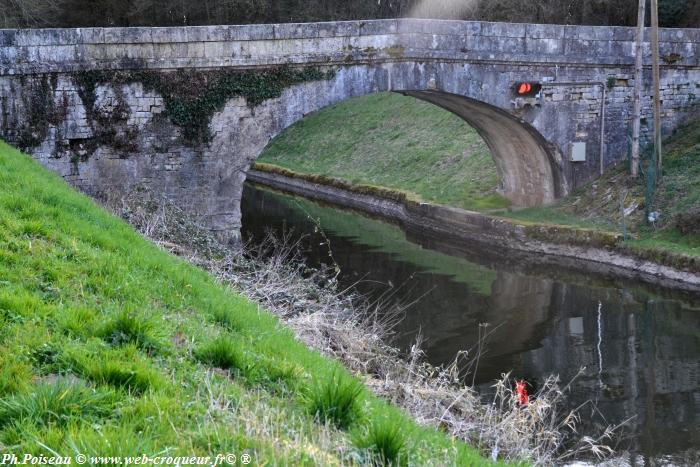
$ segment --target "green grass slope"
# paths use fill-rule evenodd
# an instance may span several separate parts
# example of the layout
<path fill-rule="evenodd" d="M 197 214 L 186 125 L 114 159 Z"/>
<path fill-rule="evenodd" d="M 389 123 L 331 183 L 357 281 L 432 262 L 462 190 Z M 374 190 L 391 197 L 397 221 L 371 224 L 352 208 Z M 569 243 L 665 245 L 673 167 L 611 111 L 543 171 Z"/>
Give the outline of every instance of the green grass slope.
<path fill-rule="evenodd" d="M 0 453 L 124 456 L 156 455 L 183 456 L 250 452 L 256 465 L 325 465 L 366 461 L 371 452 L 399 453 L 413 464 L 446 464 L 475 465 L 484 463 L 473 450 L 435 430 L 419 427 L 400 411 L 375 398 L 338 364 L 303 346 L 277 319 L 246 299 L 218 284 L 210 275 L 157 248 L 134 231 L 19 152 L 0 142 Z"/>
<path fill-rule="evenodd" d="M 584 186 L 566 198 L 551 206 L 527 209 L 507 214 L 513 217 L 531 221 L 599 228 L 606 230 L 621 231 L 620 199 L 626 209 L 625 222 L 626 228 L 638 238 L 629 242 L 630 246 L 636 249 L 661 249 L 692 256 L 700 256 L 700 234 L 681 233 L 677 227 L 678 215 L 700 209 L 700 120 L 696 120 L 680 128 L 664 142 L 664 173 L 655 195 L 652 209 L 661 213 L 661 217 L 656 226 L 648 226 L 644 219 L 645 185 L 644 178 L 632 179 L 628 174 L 626 163 L 611 169 L 601 178 Z"/>
<path fill-rule="evenodd" d="M 454 114 L 431 104 L 412 98 L 393 93 L 380 93 L 349 100 L 329 107 L 311 115 L 287 129 L 268 146 L 258 161 L 279 166 L 299 172 L 335 177 L 359 184 L 376 185 L 413 192 L 424 200 L 475 210 L 505 207 L 509 202 L 497 193 L 498 182 L 495 164 L 485 143 L 475 130 Z"/>

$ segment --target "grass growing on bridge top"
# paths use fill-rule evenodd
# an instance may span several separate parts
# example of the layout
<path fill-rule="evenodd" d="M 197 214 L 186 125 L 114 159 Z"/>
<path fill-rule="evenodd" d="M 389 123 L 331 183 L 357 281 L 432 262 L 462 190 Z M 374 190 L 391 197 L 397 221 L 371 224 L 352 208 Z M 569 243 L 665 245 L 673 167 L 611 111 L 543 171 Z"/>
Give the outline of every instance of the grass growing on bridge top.
<path fill-rule="evenodd" d="M 393 93 L 381 93 L 361 97 L 336 104 L 311 115 L 292 126 L 270 144 L 258 160 L 300 172 L 336 177 L 358 184 L 376 185 L 412 192 L 425 200 L 475 210 L 502 208 L 508 206 L 508 201 L 497 193 L 498 181 L 495 164 L 486 145 L 477 132 L 457 116 L 434 105 L 412 98 Z"/>
<path fill-rule="evenodd" d="M 24 155 L 0 142 L 0 413 L 0 453 L 135 456 L 148 455 L 187 456 L 250 452 L 256 465 L 351 464 L 370 451 L 351 441 L 379 422 L 401 427 L 400 452 L 416 464 L 447 463 L 474 465 L 484 462 L 473 450 L 435 430 L 419 427 L 400 411 L 374 397 L 363 386 L 357 392 L 347 430 L 318 422 L 303 395 L 334 378 L 354 379 L 340 365 L 303 346 L 278 320 L 245 298 L 217 283 L 212 276 L 157 248 L 123 222 L 107 213 Z"/>

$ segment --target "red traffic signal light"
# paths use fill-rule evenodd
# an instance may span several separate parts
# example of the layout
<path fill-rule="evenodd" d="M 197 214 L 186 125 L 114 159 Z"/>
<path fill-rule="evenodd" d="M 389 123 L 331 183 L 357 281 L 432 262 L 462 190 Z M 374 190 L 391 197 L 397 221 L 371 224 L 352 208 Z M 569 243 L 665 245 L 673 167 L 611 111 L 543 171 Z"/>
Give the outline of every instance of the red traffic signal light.
<path fill-rule="evenodd" d="M 535 97 L 541 91 L 542 87 L 541 83 L 533 82 L 519 82 L 515 84 L 514 89 L 516 94 L 521 97 Z"/>

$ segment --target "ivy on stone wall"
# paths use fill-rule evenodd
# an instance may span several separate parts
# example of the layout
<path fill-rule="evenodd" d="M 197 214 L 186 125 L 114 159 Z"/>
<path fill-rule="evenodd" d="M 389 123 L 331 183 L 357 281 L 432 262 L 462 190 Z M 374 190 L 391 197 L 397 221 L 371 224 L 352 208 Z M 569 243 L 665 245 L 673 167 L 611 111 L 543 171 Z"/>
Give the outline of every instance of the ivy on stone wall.
<path fill-rule="evenodd" d="M 58 107 L 54 101 L 54 92 L 57 78 L 55 74 L 47 74 L 35 79 L 25 80 L 24 85 L 28 87 L 28 91 L 23 95 L 26 118 L 15 139 L 18 147 L 26 151 L 39 145 L 45 138 L 51 124 L 57 124 L 67 111 L 67 102 L 63 99 Z"/>
<path fill-rule="evenodd" d="M 334 75 L 333 71 L 324 72 L 315 67 L 295 69 L 285 65 L 274 69 L 240 71 L 224 70 L 180 70 L 173 72 L 163 72 L 148 70 L 114 71 L 89 71 L 77 72 L 74 76 L 81 98 L 87 109 L 94 108 L 96 97 L 95 93 L 97 86 L 105 84 L 117 85 L 122 84 L 141 83 L 145 90 L 154 91 L 163 97 L 165 104 L 165 111 L 172 123 L 182 128 L 183 137 L 190 143 L 205 143 L 211 140 L 209 124 L 214 113 L 222 110 L 228 100 L 237 97 L 244 97 L 250 107 L 255 107 L 269 99 L 280 97 L 284 89 L 292 85 L 313 81 L 331 79 Z"/>
<path fill-rule="evenodd" d="M 128 154 L 137 150 L 135 130 L 127 127 L 126 123 L 130 115 L 130 109 L 124 98 L 122 90 L 118 87 L 113 90 L 116 100 L 112 102 L 112 107 L 107 111 L 95 108 L 97 87 L 105 76 L 100 72 L 79 72 L 74 78 L 77 85 L 77 92 L 84 105 L 87 118 L 93 133 L 92 137 L 72 143 L 77 148 L 70 148 L 73 153 L 79 153 L 79 160 L 84 161 L 101 146 L 109 146 L 117 150 L 121 154 Z"/>

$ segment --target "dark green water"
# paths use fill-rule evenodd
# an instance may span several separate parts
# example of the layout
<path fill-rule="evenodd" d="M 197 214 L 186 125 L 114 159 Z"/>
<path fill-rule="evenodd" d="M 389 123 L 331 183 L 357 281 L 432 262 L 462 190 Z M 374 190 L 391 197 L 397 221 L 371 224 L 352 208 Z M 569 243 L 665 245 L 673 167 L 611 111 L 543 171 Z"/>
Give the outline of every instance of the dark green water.
<path fill-rule="evenodd" d="M 278 233 L 291 230 L 297 235 L 304 235 L 305 254 L 310 265 L 330 262 L 326 238 L 318 232 L 319 225 L 330 243 L 331 255 L 341 269 L 340 282 L 374 298 L 390 296 L 402 303 L 413 303 L 397 328 L 394 344 L 406 349 L 420 331 L 425 339 L 423 347 L 431 364 L 450 363 L 459 351 L 472 349 L 482 333 L 489 332 L 476 372 L 465 377 L 487 391 L 490 383 L 506 371 L 536 386 L 549 375 L 558 374 L 565 383 L 583 369 L 572 385 L 567 402 L 572 408 L 590 399 L 597 409 L 582 408 L 584 429 L 629 420 L 624 448 L 630 453 L 619 462 L 628 465 L 700 465 L 700 297 L 663 290 L 653 290 L 640 284 L 550 267 L 535 259 L 507 251 L 495 251 L 482 245 L 432 238 L 361 214 L 248 185 L 243 197 L 243 229 L 245 238 L 261 238 L 268 228 Z"/>

